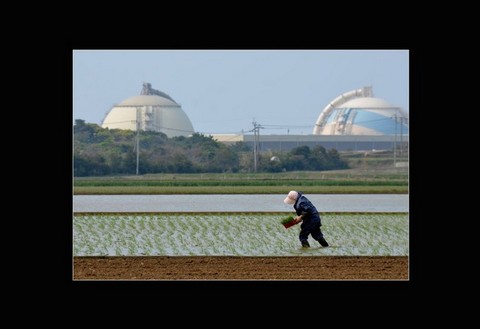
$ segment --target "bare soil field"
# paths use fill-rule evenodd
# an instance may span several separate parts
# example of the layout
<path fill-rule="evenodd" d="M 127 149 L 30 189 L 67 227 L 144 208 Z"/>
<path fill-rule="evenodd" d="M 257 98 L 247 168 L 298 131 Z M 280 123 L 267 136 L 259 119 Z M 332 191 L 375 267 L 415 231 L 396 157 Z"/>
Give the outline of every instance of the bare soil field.
<path fill-rule="evenodd" d="M 189 280 L 197 281 L 202 280 L 349 280 L 388 280 L 405 281 L 409 280 L 409 263 L 408 256 L 334 256 L 264 257 L 218 256 L 100 256 L 78 256 L 73 258 L 73 281 L 82 280 L 88 281 L 97 280 L 164 280 L 168 281 Z"/>

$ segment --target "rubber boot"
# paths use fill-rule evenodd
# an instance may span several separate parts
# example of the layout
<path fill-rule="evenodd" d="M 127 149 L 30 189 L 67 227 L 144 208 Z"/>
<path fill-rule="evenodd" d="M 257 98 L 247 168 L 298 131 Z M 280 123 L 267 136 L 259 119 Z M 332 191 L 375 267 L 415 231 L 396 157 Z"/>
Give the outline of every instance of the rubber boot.
<path fill-rule="evenodd" d="M 329 245 L 327 241 L 326 241 L 324 237 L 322 237 L 319 239 L 319 243 L 324 247 L 328 247 Z"/>

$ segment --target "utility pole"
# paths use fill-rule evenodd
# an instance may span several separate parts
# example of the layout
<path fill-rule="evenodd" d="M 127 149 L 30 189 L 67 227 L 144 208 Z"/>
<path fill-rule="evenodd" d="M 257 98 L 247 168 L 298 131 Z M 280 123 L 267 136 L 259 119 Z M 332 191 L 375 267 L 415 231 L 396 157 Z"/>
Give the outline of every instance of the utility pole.
<path fill-rule="evenodd" d="M 256 174 L 257 170 L 257 162 L 258 152 L 259 134 L 259 130 L 262 128 L 261 125 L 257 124 L 256 121 L 251 122 L 253 123 L 254 129 L 253 127 L 254 137 L 254 146 L 253 150 L 254 154 L 254 171 Z"/>
<path fill-rule="evenodd" d="M 400 117 L 400 154 L 398 155 L 403 156 L 403 151 L 404 147 L 403 140 L 403 122 L 404 116 Z"/>
<path fill-rule="evenodd" d="M 396 159 L 397 137 L 397 115 L 395 112 L 394 116 L 395 122 L 395 128 L 394 145 L 394 163 L 394 168 L 396 168 Z"/>
<path fill-rule="evenodd" d="M 136 107 L 136 175 L 139 175 L 139 140 L 140 122 L 140 107 Z"/>

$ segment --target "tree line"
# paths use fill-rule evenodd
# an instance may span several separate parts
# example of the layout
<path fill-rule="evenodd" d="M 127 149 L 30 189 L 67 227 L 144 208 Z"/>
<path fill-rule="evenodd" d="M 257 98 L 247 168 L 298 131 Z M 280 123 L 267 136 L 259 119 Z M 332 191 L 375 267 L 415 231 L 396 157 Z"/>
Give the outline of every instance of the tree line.
<path fill-rule="evenodd" d="M 243 142 L 238 142 L 232 145 L 228 145 L 215 141 L 212 136 L 207 136 L 197 133 L 187 137 L 182 136 L 169 138 L 163 133 L 150 131 L 141 131 L 139 135 L 138 169 L 140 174 L 155 173 L 197 173 L 252 172 L 254 164 L 253 152 L 252 147 Z M 103 128 L 96 124 L 88 123 L 80 119 L 76 119 L 73 129 L 73 168 L 75 177 L 88 176 L 121 175 L 128 175 L 135 174 L 137 168 L 136 131 Z M 319 144 L 312 149 L 307 146 L 300 146 L 290 151 L 262 152 L 257 155 L 257 172 L 273 172 L 303 170 L 317 171 L 349 168 L 347 163 L 342 160 L 336 149 L 327 150 Z"/>

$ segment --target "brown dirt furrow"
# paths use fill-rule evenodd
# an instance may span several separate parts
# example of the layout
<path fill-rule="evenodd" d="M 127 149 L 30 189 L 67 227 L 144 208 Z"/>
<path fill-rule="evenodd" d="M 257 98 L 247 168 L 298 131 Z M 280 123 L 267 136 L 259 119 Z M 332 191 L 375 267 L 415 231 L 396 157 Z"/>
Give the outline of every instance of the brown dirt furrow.
<path fill-rule="evenodd" d="M 329 256 L 269 257 L 215 256 L 104 256 L 99 257 L 87 256 L 73 258 L 73 280 L 219 280 L 409 280 L 409 264 L 407 256 Z"/>

